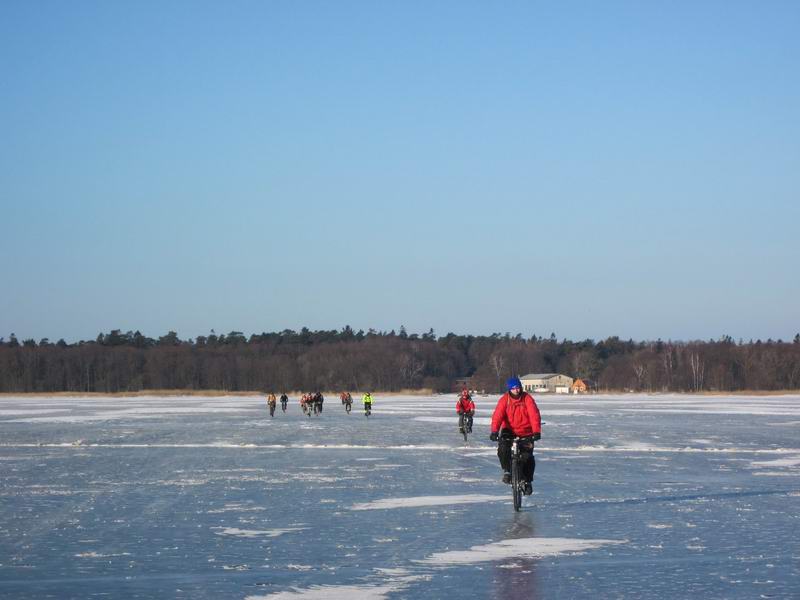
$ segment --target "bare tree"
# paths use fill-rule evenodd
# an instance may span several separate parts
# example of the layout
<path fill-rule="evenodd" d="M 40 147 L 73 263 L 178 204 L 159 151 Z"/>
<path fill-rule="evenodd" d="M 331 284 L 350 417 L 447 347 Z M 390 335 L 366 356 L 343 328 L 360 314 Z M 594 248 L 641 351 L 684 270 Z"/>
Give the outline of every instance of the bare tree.
<path fill-rule="evenodd" d="M 636 377 L 637 383 L 637 389 L 641 391 L 644 387 L 644 380 L 647 374 L 647 369 L 645 365 L 641 363 L 633 363 L 633 370 Z"/>
<path fill-rule="evenodd" d="M 691 369 L 692 381 L 692 387 L 693 391 L 700 391 L 703 387 L 705 370 L 705 366 L 703 361 L 699 354 L 699 353 L 693 351 L 689 353 L 689 364 Z"/>
<path fill-rule="evenodd" d="M 498 352 L 494 352 L 490 357 L 489 362 L 491 367 L 496 375 L 497 379 L 501 379 L 503 375 L 505 366 L 505 360 L 502 354 Z"/>

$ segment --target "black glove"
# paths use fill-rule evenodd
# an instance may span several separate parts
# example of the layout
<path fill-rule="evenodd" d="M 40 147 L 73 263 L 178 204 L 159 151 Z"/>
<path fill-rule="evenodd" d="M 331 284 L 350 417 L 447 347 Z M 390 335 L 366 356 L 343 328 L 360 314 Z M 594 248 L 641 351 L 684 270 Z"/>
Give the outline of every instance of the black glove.
<path fill-rule="evenodd" d="M 494 442 L 497 442 L 499 437 L 498 432 L 492 432 L 490 435 L 490 440 Z"/>
<path fill-rule="evenodd" d="M 534 433 L 532 436 L 533 441 L 537 441 L 541 439 L 541 434 L 539 433 Z"/>

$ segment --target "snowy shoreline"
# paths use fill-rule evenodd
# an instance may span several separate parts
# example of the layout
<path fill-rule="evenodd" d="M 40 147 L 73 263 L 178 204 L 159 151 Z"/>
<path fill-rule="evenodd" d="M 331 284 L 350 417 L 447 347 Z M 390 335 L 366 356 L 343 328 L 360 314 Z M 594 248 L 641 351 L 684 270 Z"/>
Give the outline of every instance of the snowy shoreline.
<path fill-rule="evenodd" d="M 81 392 L 69 391 L 47 392 L 0 392 L 0 399 L 13 398 L 55 397 L 60 398 L 123 398 L 127 397 L 136 398 L 146 397 L 165 398 L 177 397 L 198 398 L 263 398 L 268 392 L 254 391 L 195 390 L 143 390 L 126 392 Z M 800 390 L 755 390 L 680 392 L 669 391 L 657 392 L 637 392 L 622 390 L 605 390 L 601 392 L 582 394 L 560 394 L 545 392 L 536 392 L 535 397 L 581 398 L 586 399 L 608 396 L 639 397 L 662 397 L 666 396 L 693 397 L 737 397 L 744 396 L 761 397 L 784 396 L 800 396 Z M 434 392 L 428 389 L 416 390 L 384 391 L 371 390 L 372 396 L 393 397 L 409 396 L 414 397 L 456 398 L 457 392 Z M 502 391 L 475 394 L 475 398 L 484 398 L 501 397 Z M 341 390 L 331 391 L 323 391 L 323 395 L 330 400 L 338 400 Z M 293 390 L 285 392 L 290 398 L 297 398 L 305 392 Z M 361 392 L 355 392 L 354 401 L 359 402 Z"/>

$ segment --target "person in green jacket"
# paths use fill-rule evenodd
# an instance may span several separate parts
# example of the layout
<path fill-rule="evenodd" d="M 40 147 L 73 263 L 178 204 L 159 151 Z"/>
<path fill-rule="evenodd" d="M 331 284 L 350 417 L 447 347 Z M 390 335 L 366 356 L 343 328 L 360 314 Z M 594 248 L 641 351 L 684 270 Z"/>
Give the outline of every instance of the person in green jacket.
<path fill-rule="evenodd" d="M 373 400 L 370 392 L 366 392 L 362 398 L 362 400 L 364 407 L 365 415 L 368 416 L 371 414 L 371 409 Z"/>

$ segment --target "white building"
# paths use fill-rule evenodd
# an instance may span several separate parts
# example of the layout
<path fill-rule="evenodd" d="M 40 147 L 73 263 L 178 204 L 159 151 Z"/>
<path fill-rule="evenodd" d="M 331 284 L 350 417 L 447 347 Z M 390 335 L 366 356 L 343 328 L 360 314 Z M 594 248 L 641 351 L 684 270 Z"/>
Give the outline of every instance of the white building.
<path fill-rule="evenodd" d="M 528 374 L 520 378 L 525 391 L 531 393 L 568 393 L 573 383 L 573 378 L 565 375 L 554 373 L 541 373 L 537 374 Z"/>

